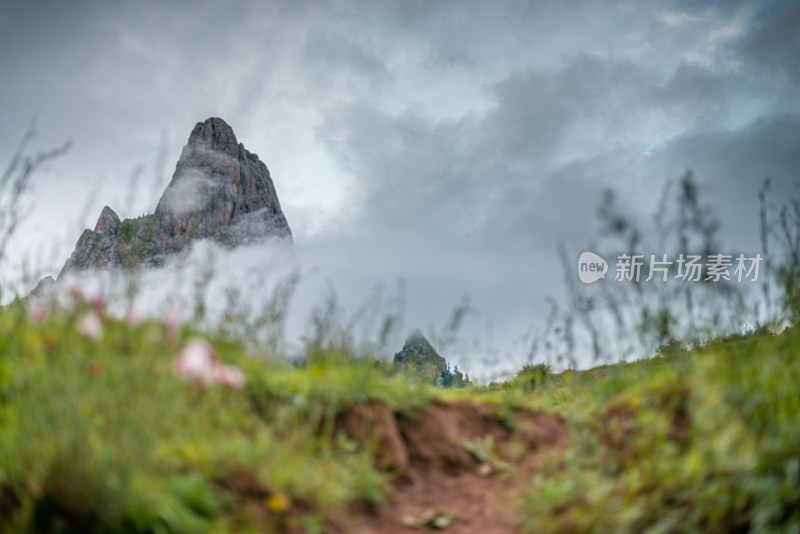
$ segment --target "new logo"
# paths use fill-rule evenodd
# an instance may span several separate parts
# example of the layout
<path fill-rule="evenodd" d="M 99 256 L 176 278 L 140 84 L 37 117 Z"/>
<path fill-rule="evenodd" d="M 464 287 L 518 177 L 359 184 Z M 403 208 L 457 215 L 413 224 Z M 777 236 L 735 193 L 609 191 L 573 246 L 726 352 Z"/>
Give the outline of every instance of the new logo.
<path fill-rule="evenodd" d="M 608 269 L 608 264 L 602 257 L 594 253 L 586 251 L 581 254 L 578 261 L 578 272 L 581 282 L 587 284 L 592 283 L 600 279 L 604 279 Z"/>

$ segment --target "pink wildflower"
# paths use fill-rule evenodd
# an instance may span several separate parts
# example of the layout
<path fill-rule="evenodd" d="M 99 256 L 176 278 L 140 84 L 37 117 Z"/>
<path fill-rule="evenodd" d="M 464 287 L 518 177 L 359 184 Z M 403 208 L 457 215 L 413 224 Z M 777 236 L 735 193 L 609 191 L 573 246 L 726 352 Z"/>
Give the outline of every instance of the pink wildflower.
<path fill-rule="evenodd" d="M 79 318 L 76 325 L 79 332 L 86 336 L 88 338 L 94 341 L 98 341 L 103 335 L 103 330 L 101 322 L 96 312 L 92 311 L 85 314 Z"/>
<path fill-rule="evenodd" d="M 44 320 L 47 314 L 47 308 L 42 301 L 38 299 L 33 299 L 28 308 L 29 317 L 33 322 L 35 324 L 41 324 Z"/>
<path fill-rule="evenodd" d="M 214 371 L 215 382 L 224 384 L 234 389 L 240 389 L 244 388 L 246 379 L 244 375 L 237 367 L 229 365 L 217 365 Z"/>
<path fill-rule="evenodd" d="M 169 343 L 173 345 L 178 345 L 179 337 L 181 326 L 181 322 L 179 314 L 174 310 L 169 312 L 164 322 L 165 330 L 165 335 Z"/>
<path fill-rule="evenodd" d="M 133 305 L 129 305 L 126 310 L 125 319 L 125 323 L 132 325 L 138 323 L 140 319 L 140 317 L 138 313 Z"/>
<path fill-rule="evenodd" d="M 217 363 L 215 354 L 209 344 L 205 341 L 201 339 L 192 339 L 177 357 L 173 363 L 173 370 L 178 376 L 191 379 L 202 385 L 210 384 L 214 379 L 214 370 Z"/>
<path fill-rule="evenodd" d="M 203 386 L 215 383 L 227 385 L 235 389 L 242 389 L 245 384 L 245 375 L 235 366 L 221 364 L 210 345 L 205 340 L 196 338 L 191 340 L 178 355 L 173 363 L 173 371 L 180 377 L 190 379 Z"/>
<path fill-rule="evenodd" d="M 88 302 L 95 310 L 97 312 L 101 314 L 104 312 L 106 304 L 105 299 L 103 293 L 98 291 L 90 296 L 89 295 Z"/>

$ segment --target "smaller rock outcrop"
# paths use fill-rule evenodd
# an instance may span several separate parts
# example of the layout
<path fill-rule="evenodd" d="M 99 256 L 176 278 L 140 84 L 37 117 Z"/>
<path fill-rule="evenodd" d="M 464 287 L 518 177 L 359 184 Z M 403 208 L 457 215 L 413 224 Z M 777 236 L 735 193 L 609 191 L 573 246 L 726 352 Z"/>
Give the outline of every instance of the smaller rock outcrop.
<path fill-rule="evenodd" d="M 78 240 L 75 250 L 64 266 L 64 270 L 76 267 L 82 268 L 99 267 L 117 267 L 121 266 L 120 252 L 118 248 L 119 236 L 121 222 L 117 214 L 110 207 L 105 206 L 102 211 L 93 230 L 86 229 Z"/>
<path fill-rule="evenodd" d="M 51 276 L 46 276 L 41 279 L 31 291 L 30 294 L 31 297 L 41 298 L 48 297 L 56 285 L 55 279 Z"/>
<path fill-rule="evenodd" d="M 418 329 L 407 338 L 401 351 L 395 354 L 393 361 L 395 368 L 411 370 L 425 371 L 432 376 L 437 377 L 443 372 L 447 370 L 447 362 L 435 349 L 431 344 Z"/>
<path fill-rule="evenodd" d="M 93 231 L 100 234 L 118 234 L 120 223 L 120 219 L 116 213 L 108 206 L 105 206 L 102 211 Z"/>
<path fill-rule="evenodd" d="M 449 363 L 436 350 L 420 331 L 416 330 L 407 338 L 401 351 L 395 354 L 393 361 L 393 371 L 404 374 L 419 382 L 448 387 L 462 387 L 470 381 L 456 368 L 451 371 Z"/>

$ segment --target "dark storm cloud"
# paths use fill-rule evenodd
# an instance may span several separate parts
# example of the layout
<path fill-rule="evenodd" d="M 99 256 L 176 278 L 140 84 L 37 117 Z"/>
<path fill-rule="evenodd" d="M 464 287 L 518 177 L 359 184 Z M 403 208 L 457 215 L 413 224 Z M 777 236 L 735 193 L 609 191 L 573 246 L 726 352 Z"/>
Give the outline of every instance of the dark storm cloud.
<path fill-rule="evenodd" d="M 800 5 L 796 2 L 782 2 L 779 8 L 765 10 L 765 22 L 743 40 L 742 53 L 754 66 L 761 66 L 761 72 L 768 77 L 787 77 L 795 84 L 800 84 Z"/>
<path fill-rule="evenodd" d="M 725 244 L 733 250 L 757 251 L 760 246 L 758 239 L 758 192 L 767 176 L 772 180 L 773 202 L 781 202 L 798 192 L 796 186 L 800 181 L 800 115 L 776 115 L 759 119 L 740 128 L 722 132 L 712 131 L 683 136 L 672 143 L 669 150 L 655 158 L 654 167 L 674 176 L 681 172 L 681 165 L 692 168 L 706 198 L 714 207 L 721 219 Z"/>
<path fill-rule="evenodd" d="M 540 239 L 544 227 L 548 235 L 574 236 L 592 221 L 584 217 L 558 217 L 558 213 L 586 213 L 585 207 L 603 187 L 659 189 L 664 179 L 678 177 L 684 168 L 699 165 L 701 172 L 709 161 L 736 161 L 755 152 L 763 156 L 750 158 L 749 170 L 769 160 L 785 169 L 794 163 L 787 152 L 776 148 L 793 142 L 759 123 L 730 131 L 725 126 L 736 114 L 735 104 L 744 97 L 759 102 L 749 79 L 740 73 L 730 74 L 699 66 L 682 64 L 664 81 L 644 65 L 581 55 L 567 61 L 558 71 L 513 73 L 490 89 L 494 105 L 487 113 L 467 116 L 457 120 L 434 120 L 409 111 L 394 115 L 361 104 L 345 104 L 329 114 L 319 134 L 344 167 L 360 178 L 364 218 L 378 235 L 402 224 L 404 231 L 455 238 L 466 233 L 481 233 L 490 247 L 512 242 L 496 238 L 512 229 L 528 229 L 528 234 Z M 725 140 L 752 130 L 759 141 L 744 152 Z M 640 152 L 649 141 L 660 146 L 652 162 Z M 538 242 L 517 231 L 513 241 Z M 739 164 L 737 176 L 747 167 Z M 550 211 L 552 218 L 541 217 Z"/>
<path fill-rule="evenodd" d="M 303 63 L 308 66 L 309 77 L 308 83 L 328 88 L 333 91 L 341 90 L 351 92 L 357 87 L 375 87 L 391 83 L 392 75 L 383 62 L 371 49 L 369 43 L 360 43 L 346 36 L 339 36 L 328 33 L 322 33 L 311 36 L 306 40 L 302 56 Z"/>

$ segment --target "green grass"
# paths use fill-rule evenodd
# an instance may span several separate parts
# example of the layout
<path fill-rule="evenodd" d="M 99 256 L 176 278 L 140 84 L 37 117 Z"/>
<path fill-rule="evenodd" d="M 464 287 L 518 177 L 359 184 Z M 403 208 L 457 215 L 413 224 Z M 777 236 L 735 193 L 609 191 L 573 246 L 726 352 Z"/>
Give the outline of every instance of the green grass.
<path fill-rule="evenodd" d="M 800 532 L 800 335 L 795 328 L 777 335 L 764 331 L 714 340 L 690 350 L 674 343 L 652 360 L 554 374 L 545 366 L 528 367 L 506 383 L 452 390 L 415 385 L 383 362 L 352 358 L 341 351 L 310 348 L 303 364 L 291 365 L 269 354 L 247 354 L 244 343 L 206 336 L 223 363 L 238 366 L 248 378 L 241 390 L 219 385 L 203 387 L 175 376 L 172 361 L 190 338 L 200 334 L 185 326 L 176 334 L 160 321 L 148 320 L 132 325 L 100 314 L 104 335 L 93 341 L 80 332 L 77 323 L 92 307 L 85 302 L 35 323 L 19 301 L 0 310 L 0 532 L 249 532 L 265 528 L 252 506 L 267 510 L 274 531 L 287 527 L 318 533 L 329 516 L 349 507 L 381 502 L 390 492 L 390 475 L 375 468 L 371 451 L 334 434 L 336 416 L 356 403 L 380 402 L 396 413 L 412 412 L 435 399 L 496 403 L 499 414 L 515 409 L 541 409 L 565 415 L 571 431 L 566 459 L 543 468 L 517 504 L 521 528 L 528 532 Z"/>
<path fill-rule="evenodd" d="M 172 343 L 164 324 L 150 320 L 133 326 L 103 316 L 103 337 L 95 342 L 80 333 L 75 326 L 88 307 L 54 316 L 36 326 L 20 304 L 0 310 L 0 528 L 11 531 L 78 532 L 93 530 L 116 532 L 178 532 L 239 531 L 248 525 L 226 480 L 233 472 L 248 472 L 291 506 L 296 502 L 309 503 L 303 510 L 309 529 L 330 511 L 347 503 L 379 500 L 386 494 L 386 475 L 373 469 L 371 456 L 363 450 L 342 451 L 325 432 L 335 414 L 350 404 L 374 399 L 402 409 L 425 403 L 431 393 L 409 386 L 401 377 L 389 378 L 374 362 L 354 361 L 337 356 L 316 355 L 301 368 L 245 353 L 237 344 L 220 340 L 211 341 L 223 362 L 238 365 L 247 375 L 247 386 L 241 391 L 218 385 L 203 387 L 176 377 L 172 369 L 172 360 L 190 336 L 197 335 L 185 328 Z"/>
<path fill-rule="evenodd" d="M 569 400 L 560 407 L 568 416 L 574 433 L 565 463 L 539 475 L 535 489 L 525 500 L 525 530 L 536 532 L 800 532 L 800 336 L 795 328 L 776 336 L 764 331 L 711 341 L 691 351 L 680 350 L 646 361 L 615 365 L 573 375 Z M 551 389 L 554 395 L 563 385 Z"/>

